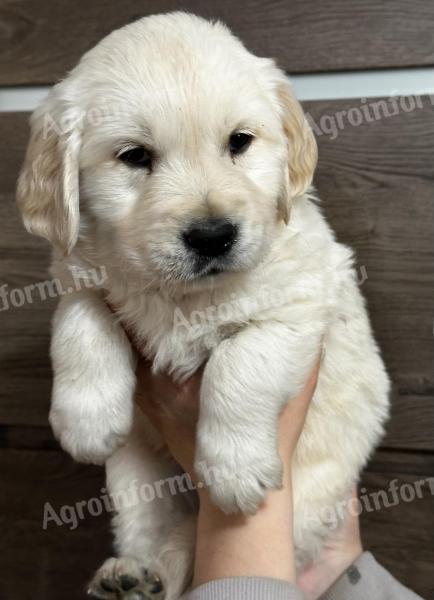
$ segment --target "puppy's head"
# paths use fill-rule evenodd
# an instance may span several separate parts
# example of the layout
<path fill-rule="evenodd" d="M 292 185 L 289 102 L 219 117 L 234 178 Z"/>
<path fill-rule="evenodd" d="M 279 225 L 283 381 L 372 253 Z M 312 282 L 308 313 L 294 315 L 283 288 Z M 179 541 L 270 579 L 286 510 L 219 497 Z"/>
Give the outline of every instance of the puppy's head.
<path fill-rule="evenodd" d="M 291 202 L 304 193 L 311 182 L 316 162 L 316 145 L 301 108 L 293 96 L 284 74 L 270 60 L 253 57 L 224 26 L 182 13 L 147 17 L 112 33 L 85 56 L 65 81 L 55 86 L 46 102 L 33 114 L 30 144 L 18 186 L 18 202 L 29 230 L 50 240 L 67 254 L 77 244 L 103 260 L 113 260 L 126 272 L 143 275 L 159 284 L 198 281 L 215 283 L 226 273 L 248 271 L 260 262 L 289 217 Z"/>

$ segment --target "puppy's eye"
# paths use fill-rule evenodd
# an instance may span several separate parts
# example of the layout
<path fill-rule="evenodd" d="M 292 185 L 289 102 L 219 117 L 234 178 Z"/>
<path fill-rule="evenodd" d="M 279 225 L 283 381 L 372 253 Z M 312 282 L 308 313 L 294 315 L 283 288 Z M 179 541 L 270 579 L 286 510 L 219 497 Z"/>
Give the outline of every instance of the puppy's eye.
<path fill-rule="evenodd" d="M 246 150 L 250 145 L 253 139 L 253 135 L 247 133 L 237 132 L 239 133 L 234 133 L 230 136 L 229 141 L 229 149 L 231 154 L 234 155 L 240 154 Z"/>
<path fill-rule="evenodd" d="M 118 155 L 119 160 L 130 166 L 134 167 L 143 168 L 150 168 L 152 165 L 152 156 L 150 152 L 143 147 L 139 146 L 121 152 Z"/>

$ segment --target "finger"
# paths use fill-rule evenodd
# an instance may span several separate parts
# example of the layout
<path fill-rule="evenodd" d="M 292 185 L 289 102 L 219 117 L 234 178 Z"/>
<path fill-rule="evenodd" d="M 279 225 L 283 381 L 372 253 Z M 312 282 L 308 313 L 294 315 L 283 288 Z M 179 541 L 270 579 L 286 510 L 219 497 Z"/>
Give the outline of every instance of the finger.
<path fill-rule="evenodd" d="M 183 382 L 176 382 L 169 376 L 162 374 L 152 374 L 150 363 L 143 362 L 138 369 L 138 384 L 136 400 L 139 406 L 156 426 L 160 432 L 171 429 L 177 422 L 187 428 L 194 428 L 198 419 L 199 409 L 199 393 L 203 368 L 199 369 L 193 376 Z"/>
<path fill-rule="evenodd" d="M 138 363 L 136 373 L 138 381 L 141 385 L 147 385 L 151 381 L 152 375 L 152 363 L 148 360 L 141 358 Z"/>
<path fill-rule="evenodd" d="M 134 399 L 136 403 L 139 408 L 151 422 L 154 427 L 161 433 L 163 428 L 161 420 L 161 415 L 158 407 L 151 401 L 150 401 L 149 397 L 140 390 L 137 390 Z"/>
<path fill-rule="evenodd" d="M 290 399 L 282 412 L 282 416 L 289 414 L 293 415 L 301 411 L 304 413 L 307 409 L 316 389 L 320 365 L 320 359 L 318 359 L 310 373 L 302 391 L 297 397 Z"/>
<path fill-rule="evenodd" d="M 317 359 L 312 370 L 311 371 L 304 388 L 304 393 L 308 396 L 312 397 L 316 387 L 318 379 L 320 367 L 322 360 L 323 355 L 322 353 Z"/>

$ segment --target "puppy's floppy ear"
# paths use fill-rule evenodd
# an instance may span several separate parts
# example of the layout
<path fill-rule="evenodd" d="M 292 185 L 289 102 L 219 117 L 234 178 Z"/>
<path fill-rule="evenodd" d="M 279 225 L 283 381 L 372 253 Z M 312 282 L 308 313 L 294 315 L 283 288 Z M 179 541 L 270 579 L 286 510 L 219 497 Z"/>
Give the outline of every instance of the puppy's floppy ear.
<path fill-rule="evenodd" d="M 71 125 L 75 120 L 63 119 L 64 114 L 60 107 L 60 101 L 53 92 L 45 102 L 31 117 L 31 135 L 24 163 L 18 180 L 17 191 L 17 202 L 22 214 L 24 223 L 28 231 L 45 238 L 68 254 L 77 241 L 79 225 L 79 179 L 78 158 L 80 146 L 80 133 Z"/>
<path fill-rule="evenodd" d="M 312 181 L 318 155 L 315 137 L 300 105 L 294 96 L 288 82 L 285 80 L 278 83 L 277 94 L 282 113 L 283 128 L 288 140 L 288 176 L 287 189 L 282 200 L 281 211 L 284 221 L 288 223 L 291 203 L 295 198 L 304 194 L 307 190 Z"/>

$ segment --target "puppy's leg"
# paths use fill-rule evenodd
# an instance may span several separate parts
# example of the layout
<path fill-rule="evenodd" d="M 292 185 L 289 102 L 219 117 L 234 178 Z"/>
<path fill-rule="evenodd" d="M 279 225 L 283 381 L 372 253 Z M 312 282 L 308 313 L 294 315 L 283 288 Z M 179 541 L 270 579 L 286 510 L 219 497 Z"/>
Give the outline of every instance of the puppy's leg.
<path fill-rule="evenodd" d="M 281 486 L 282 466 L 277 450 L 277 417 L 287 400 L 300 392 L 319 352 L 320 334 L 301 335 L 280 322 L 253 324 L 235 336 L 223 341 L 213 352 L 204 370 L 201 392 L 201 403 L 195 468 L 200 479 L 209 486 L 212 499 L 227 514 L 239 510 L 247 514 L 255 512 L 264 498 L 267 489 Z"/>
<path fill-rule="evenodd" d="M 147 443 L 153 434 L 146 425 L 146 421 L 137 410 L 134 428 L 125 446 L 119 449 L 107 462 L 107 483 L 117 514 L 114 519 L 115 545 L 119 557 L 108 559 L 97 572 L 90 585 L 89 591 L 90 597 L 106 599 L 159 599 L 173 600 L 179 598 L 191 579 L 194 553 L 195 522 L 196 517 L 190 482 L 171 459 L 156 454 Z"/>
<path fill-rule="evenodd" d="M 131 347 L 123 330 L 115 321 L 112 314 L 97 292 L 86 290 L 64 296 L 58 305 L 53 322 L 51 353 L 54 376 L 50 423 L 63 448 L 79 461 L 101 464 L 123 442 L 131 427 L 133 402 L 132 397 L 135 385 L 134 362 Z"/>

